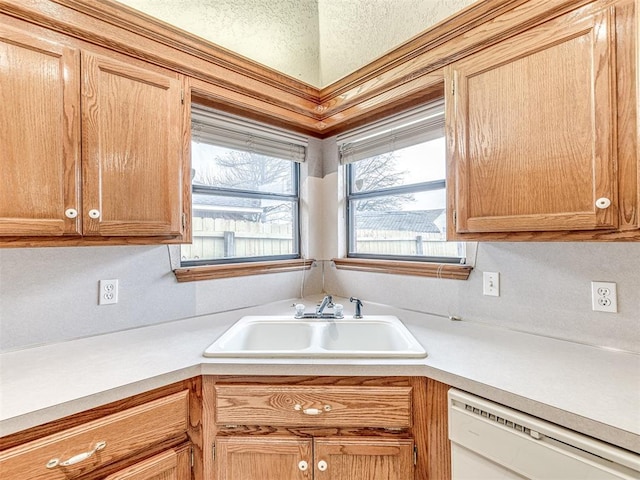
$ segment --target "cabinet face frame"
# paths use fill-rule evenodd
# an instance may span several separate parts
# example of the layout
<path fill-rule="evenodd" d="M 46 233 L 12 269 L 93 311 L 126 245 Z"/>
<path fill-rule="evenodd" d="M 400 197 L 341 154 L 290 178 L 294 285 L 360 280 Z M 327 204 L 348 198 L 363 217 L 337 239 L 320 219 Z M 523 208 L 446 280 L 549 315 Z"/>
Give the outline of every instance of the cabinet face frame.
<path fill-rule="evenodd" d="M 561 17 L 482 51 L 446 68 L 447 117 L 450 147 L 449 177 L 451 186 L 449 203 L 454 205 L 456 233 L 615 229 L 618 225 L 616 166 L 616 150 L 614 32 L 613 14 L 609 8 L 567 24 L 567 18 Z M 477 100 L 485 93 L 481 90 L 474 92 L 469 89 L 470 81 L 521 60 L 526 61 L 534 55 L 561 48 L 567 41 L 589 44 L 589 64 L 585 67 L 591 74 L 587 107 L 588 135 L 594 136 L 585 139 L 589 146 L 591 164 L 583 170 L 592 170 L 591 198 L 582 200 L 586 207 L 579 210 L 572 208 L 564 210 L 555 205 L 547 212 L 535 205 L 532 213 L 517 213 L 517 206 L 511 214 L 485 214 L 478 202 L 489 193 L 494 203 L 509 202 L 511 197 L 517 198 L 517 191 L 508 198 L 495 189 L 496 179 L 504 168 L 508 172 L 516 172 L 507 165 L 509 149 L 515 150 L 509 143 L 492 145 L 492 151 L 502 153 L 501 158 L 482 157 L 482 145 L 477 144 L 482 135 L 494 140 L 499 131 L 481 132 L 483 118 L 472 116 L 483 112 L 471 112 L 468 106 L 473 94 Z M 542 167 L 550 171 L 557 170 L 556 177 L 546 180 L 562 182 L 561 166 L 551 163 Z M 604 209 L 595 208 L 595 200 L 601 197 L 610 198 L 612 206 Z M 521 78 L 514 77 L 515 89 L 501 93 L 509 96 L 519 92 Z M 543 88 L 544 81 L 532 78 L 528 85 L 533 90 Z M 501 122 L 518 122 L 506 111 Z M 531 153 L 544 161 L 544 150 Z M 528 162 L 528 158 L 520 158 L 515 161 L 521 166 Z M 491 169 L 483 180 L 482 165 Z M 488 192 L 481 185 L 494 187 L 494 191 Z M 500 104 L 500 99 L 494 99 L 494 105 Z M 472 144 L 472 134 L 477 142 Z M 481 182 L 474 182 L 473 175 Z M 543 188 L 541 184 L 533 190 Z M 529 164 L 530 169 L 538 166 Z M 502 113 L 494 113 L 500 118 Z"/>
<path fill-rule="evenodd" d="M 215 446 L 218 440 L 229 437 L 255 438 L 261 440 L 284 438 L 301 439 L 372 440 L 409 441 L 415 448 L 416 464 L 413 468 L 413 447 L 411 461 L 414 480 L 450 480 L 450 449 L 447 434 L 447 393 L 449 386 L 424 377 L 377 377 L 259 376 L 216 376 L 204 375 L 202 384 L 203 418 L 203 471 L 206 478 L 214 478 L 220 453 Z M 232 418 L 226 414 L 219 418 L 216 410 L 220 407 L 250 413 L 253 403 L 260 404 L 264 400 L 230 396 L 230 392 L 240 392 L 245 386 L 247 391 L 263 391 L 274 385 L 270 402 L 273 410 L 287 409 L 292 400 L 286 393 L 303 387 L 322 392 L 328 397 L 331 391 L 328 387 L 356 391 L 358 387 L 369 387 L 397 389 L 411 387 L 411 421 L 409 427 L 391 428 L 361 428 L 356 421 L 333 426 L 328 416 L 325 423 L 313 421 L 312 426 L 295 421 L 290 426 L 278 421 L 279 426 L 272 425 L 273 420 L 263 423 L 236 417 L 232 423 Z M 221 404 L 216 395 L 219 386 L 225 394 Z M 357 397 L 356 402 L 366 403 L 367 395 Z M 314 402 L 308 407 L 318 407 Z M 347 407 L 349 402 L 343 402 L 343 406 Z"/>
<path fill-rule="evenodd" d="M 72 209 L 79 213 L 81 205 L 80 184 L 80 51 L 0 24 L 0 51 L 9 63 L 8 68 L 2 69 L 2 107 L 0 119 L 3 126 L 0 168 L 3 173 L 0 181 L 0 239 L 4 236 L 22 235 L 31 237 L 45 235 L 59 236 L 80 234 L 82 225 L 80 214 L 73 218 L 64 215 L 67 209 Z M 33 122 L 42 117 L 50 118 L 48 122 Z M 6 191 L 13 191 L 15 195 L 6 195 Z"/>

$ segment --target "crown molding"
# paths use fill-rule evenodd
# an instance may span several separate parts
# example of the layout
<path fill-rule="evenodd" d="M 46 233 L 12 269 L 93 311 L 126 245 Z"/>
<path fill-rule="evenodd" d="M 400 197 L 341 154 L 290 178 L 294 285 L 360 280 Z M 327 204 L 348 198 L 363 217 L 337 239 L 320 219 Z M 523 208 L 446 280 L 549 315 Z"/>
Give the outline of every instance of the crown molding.
<path fill-rule="evenodd" d="M 191 79 L 193 98 L 264 121 L 271 121 L 309 135 L 322 138 L 338 133 L 380 116 L 418 104 L 443 91 L 443 66 L 555 17 L 580 8 L 604 8 L 615 0 L 544 0 L 480 0 L 401 45 L 389 53 L 321 90 L 112 0 L 0 0 L 0 15 L 7 15 L 87 43 L 106 48 L 185 75 Z"/>

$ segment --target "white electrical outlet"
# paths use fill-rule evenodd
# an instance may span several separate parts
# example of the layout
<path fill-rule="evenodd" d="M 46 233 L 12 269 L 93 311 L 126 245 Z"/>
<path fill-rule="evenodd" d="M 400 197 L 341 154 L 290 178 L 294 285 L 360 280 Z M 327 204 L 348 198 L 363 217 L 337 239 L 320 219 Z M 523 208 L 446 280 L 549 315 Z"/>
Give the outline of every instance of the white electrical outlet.
<path fill-rule="evenodd" d="M 616 283 L 612 282 L 601 282 L 591 281 L 592 299 L 592 309 L 595 311 L 617 313 L 617 294 Z"/>
<path fill-rule="evenodd" d="M 118 279 L 114 279 L 110 280 L 99 280 L 99 298 L 98 305 L 116 304 L 118 301 Z"/>
<path fill-rule="evenodd" d="M 483 272 L 483 295 L 492 296 L 500 296 L 500 281 L 499 272 Z"/>

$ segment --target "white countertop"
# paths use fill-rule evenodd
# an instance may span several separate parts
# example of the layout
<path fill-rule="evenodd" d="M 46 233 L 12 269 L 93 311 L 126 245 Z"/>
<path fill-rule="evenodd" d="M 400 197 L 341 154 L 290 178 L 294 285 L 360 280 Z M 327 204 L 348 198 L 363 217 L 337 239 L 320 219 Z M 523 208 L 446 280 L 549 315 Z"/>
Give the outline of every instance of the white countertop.
<path fill-rule="evenodd" d="M 415 360 L 323 359 L 219 359 L 202 357 L 202 352 L 241 316 L 255 314 L 292 314 L 292 300 L 262 306 L 194 318 L 0 354 L 0 435 L 6 435 L 171 383 L 202 374 L 293 375 L 397 375 L 426 376 L 633 451 L 640 452 L 640 355 L 610 350 L 462 321 L 451 321 L 444 318 L 367 303 L 364 313 L 397 315 L 426 349 L 429 357 Z"/>

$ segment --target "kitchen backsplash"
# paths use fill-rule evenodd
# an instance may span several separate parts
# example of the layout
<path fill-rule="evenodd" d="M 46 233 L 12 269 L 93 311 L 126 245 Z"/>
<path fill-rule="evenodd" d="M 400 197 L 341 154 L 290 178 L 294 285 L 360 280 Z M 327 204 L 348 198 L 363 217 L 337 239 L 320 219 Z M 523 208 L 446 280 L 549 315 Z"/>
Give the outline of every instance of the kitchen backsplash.
<path fill-rule="evenodd" d="M 169 321 L 196 315 L 236 309 L 299 296 L 319 293 L 324 290 L 340 296 L 358 296 L 368 301 L 432 313 L 461 316 L 465 320 L 559 337 L 581 342 L 640 352 L 640 243 L 487 243 L 478 245 L 476 267 L 467 281 L 449 280 L 345 271 L 337 271 L 327 259 L 305 273 L 296 272 L 178 284 L 171 270 L 166 246 L 85 247 L 77 248 L 0 249 L 0 347 L 3 351 Z M 619 311 L 616 315 L 591 311 L 590 283 L 593 279 L 617 282 Z M 98 279 L 119 278 L 120 296 L 117 305 L 97 306 Z M 482 271 L 500 272 L 500 297 L 482 296 Z"/>
<path fill-rule="evenodd" d="M 640 352 L 640 243 L 604 243 L 573 242 L 565 243 L 478 243 L 476 266 L 467 281 L 401 276 L 326 269 L 325 282 L 327 290 L 339 295 L 347 296 L 354 295 L 377 302 L 425 312 L 460 316 L 465 320 L 562 338 L 589 344 Z M 591 306 L 591 281 L 616 281 L 618 293 L 618 313 L 593 312 Z M 500 297 L 482 295 L 482 273 L 486 272 L 500 272 Z"/>

